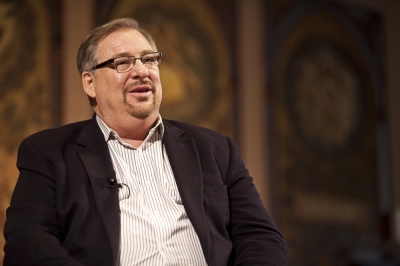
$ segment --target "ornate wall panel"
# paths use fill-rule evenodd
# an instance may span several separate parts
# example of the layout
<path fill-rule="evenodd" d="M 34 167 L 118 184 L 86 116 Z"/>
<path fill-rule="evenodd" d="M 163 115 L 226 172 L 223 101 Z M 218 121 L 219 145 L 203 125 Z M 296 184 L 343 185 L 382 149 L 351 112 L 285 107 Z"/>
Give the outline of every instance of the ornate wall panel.
<path fill-rule="evenodd" d="M 96 8 L 98 25 L 115 18 L 124 17 L 132 17 L 144 24 L 155 40 L 159 50 L 164 53 L 160 67 L 161 79 L 163 87 L 163 98 L 161 108 L 161 115 L 165 118 L 174 119 L 214 129 L 229 135 L 233 135 L 232 110 L 233 99 L 232 76 L 232 17 L 233 6 L 229 0 L 211 1 L 198 0 L 188 1 L 172 0 L 168 1 L 156 0 L 135 1 L 125 0 L 98 1 Z"/>
<path fill-rule="evenodd" d="M 381 186 L 380 180 L 389 178 L 382 173 L 378 155 L 387 160 L 380 138 L 385 129 L 382 76 L 381 55 L 381 18 L 378 14 L 358 8 L 340 6 L 326 3 L 307 1 L 297 4 L 293 1 L 277 1 L 270 1 L 268 7 L 269 27 L 269 92 L 272 107 L 270 121 L 272 132 L 271 146 L 274 169 L 272 169 L 273 185 L 274 215 L 288 242 L 292 265 L 351 265 L 368 257 L 372 251 L 379 255 L 386 237 L 382 233 L 382 217 L 386 216 L 389 188 Z"/>
<path fill-rule="evenodd" d="M 60 74 L 59 67 L 60 32 L 59 25 L 59 1 L 31 0 L 18 0 L 14 1 L 0 0 L 0 125 L 0 167 L 1 171 L 0 178 L 0 262 L 3 258 L 3 248 L 4 244 L 3 231 L 6 209 L 9 205 L 11 194 L 18 176 L 18 171 L 15 166 L 16 161 L 17 149 L 22 139 L 35 132 L 58 124 L 58 108 L 59 104 L 58 93 L 60 83 L 59 78 Z"/>

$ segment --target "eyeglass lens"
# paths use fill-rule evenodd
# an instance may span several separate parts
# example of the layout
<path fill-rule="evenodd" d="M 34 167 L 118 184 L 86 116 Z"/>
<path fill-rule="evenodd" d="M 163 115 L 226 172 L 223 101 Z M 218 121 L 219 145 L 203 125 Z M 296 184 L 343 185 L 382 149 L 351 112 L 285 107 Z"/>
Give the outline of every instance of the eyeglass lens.
<path fill-rule="evenodd" d="M 146 68 L 152 68 L 156 66 L 160 63 L 161 59 L 161 54 L 157 52 L 158 53 L 152 53 L 146 54 L 139 58 L 137 58 L 133 56 L 126 57 L 122 57 L 114 59 L 114 64 L 117 71 L 118 72 L 126 72 L 132 69 L 135 64 L 136 64 L 136 60 L 140 60 Z"/>

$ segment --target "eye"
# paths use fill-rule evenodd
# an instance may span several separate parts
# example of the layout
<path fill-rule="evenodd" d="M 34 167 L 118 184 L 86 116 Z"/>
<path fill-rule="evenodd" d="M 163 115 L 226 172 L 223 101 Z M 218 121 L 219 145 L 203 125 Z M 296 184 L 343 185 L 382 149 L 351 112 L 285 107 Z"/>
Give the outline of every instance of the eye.
<path fill-rule="evenodd" d="M 147 63 L 155 63 L 157 60 L 157 55 L 146 55 L 142 57 L 142 61 L 144 64 Z"/>
<path fill-rule="evenodd" d="M 128 57 L 124 57 L 116 59 L 115 59 L 114 63 L 117 67 L 120 66 L 128 65 L 132 63 L 132 59 L 131 59 Z"/>

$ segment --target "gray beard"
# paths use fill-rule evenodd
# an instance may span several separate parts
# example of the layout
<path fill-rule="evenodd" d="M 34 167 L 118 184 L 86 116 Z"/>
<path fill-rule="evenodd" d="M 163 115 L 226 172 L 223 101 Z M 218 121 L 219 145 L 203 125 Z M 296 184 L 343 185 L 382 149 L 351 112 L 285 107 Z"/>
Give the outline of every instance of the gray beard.
<path fill-rule="evenodd" d="M 126 101 L 126 97 L 124 97 L 124 102 L 127 112 L 133 117 L 140 119 L 144 119 L 154 112 L 155 108 L 155 101 L 154 97 L 150 107 L 146 109 L 138 108 L 135 106 L 131 104 Z M 139 98 L 139 101 L 143 101 L 147 100 L 147 97 L 146 97 L 141 98 L 143 99 Z"/>

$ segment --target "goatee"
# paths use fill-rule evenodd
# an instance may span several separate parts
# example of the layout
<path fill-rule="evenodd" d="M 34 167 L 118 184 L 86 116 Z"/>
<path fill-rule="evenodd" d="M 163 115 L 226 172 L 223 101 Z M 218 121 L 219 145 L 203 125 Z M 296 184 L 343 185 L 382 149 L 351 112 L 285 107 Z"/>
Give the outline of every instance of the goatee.
<path fill-rule="evenodd" d="M 152 82 L 148 81 L 137 81 L 137 82 L 126 85 L 123 90 L 124 104 L 128 113 L 133 117 L 140 119 L 144 119 L 154 112 L 156 106 L 155 99 L 155 86 Z M 128 92 L 132 90 L 135 87 L 139 86 L 143 86 L 144 85 L 150 87 L 150 89 L 152 93 L 152 101 L 150 105 L 145 108 L 142 106 L 136 106 L 132 104 L 127 101 L 127 96 Z M 144 102 L 149 100 L 149 96 L 141 96 L 143 97 L 138 97 L 136 98 L 139 103 Z"/>

